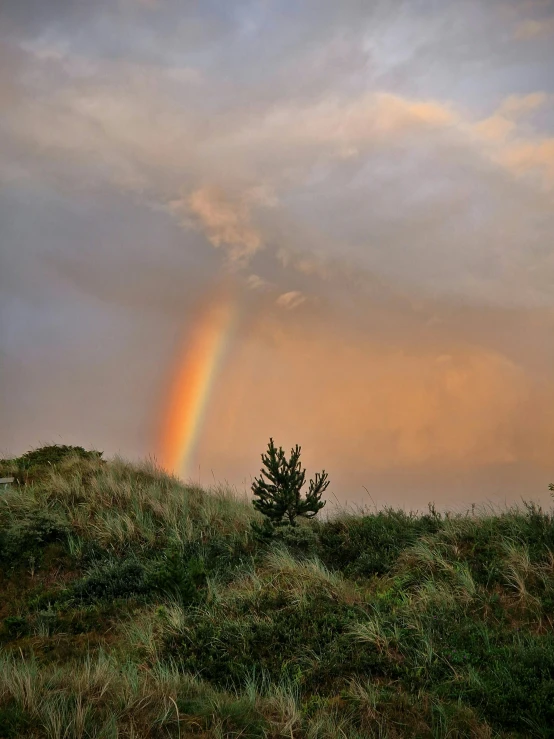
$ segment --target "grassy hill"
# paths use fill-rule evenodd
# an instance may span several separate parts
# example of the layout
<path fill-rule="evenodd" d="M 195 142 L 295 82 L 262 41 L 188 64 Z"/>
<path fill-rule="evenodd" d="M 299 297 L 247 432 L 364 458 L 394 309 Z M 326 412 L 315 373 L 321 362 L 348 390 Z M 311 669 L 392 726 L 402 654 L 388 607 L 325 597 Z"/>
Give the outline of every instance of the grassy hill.
<path fill-rule="evenodd" d="M 535 507 L 478 515 L 411 515 L 389 509 L 370 515 L 341 515 L 329 521 L 312 521 L 267 541 L 250 526 L 260 518 L 248 501 L 239 501 L 223 488 L 206 491 L 185 485 L 149 464 L 134 466 L 77 448 L 52 447 L 0 463 L 0 476 L 14 475 L 15 483 L 0 490 L 0 737 L 103 737 L 301 738 L 430 737 L 554 737 L 554 516 Z"/>

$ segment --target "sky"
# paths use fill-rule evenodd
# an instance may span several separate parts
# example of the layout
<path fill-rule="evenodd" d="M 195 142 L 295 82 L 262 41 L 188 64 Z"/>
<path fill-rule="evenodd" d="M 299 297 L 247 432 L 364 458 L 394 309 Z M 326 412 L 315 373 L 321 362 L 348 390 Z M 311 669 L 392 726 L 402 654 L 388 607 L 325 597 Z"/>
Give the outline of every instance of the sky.
<path fill-rule="evenodd" d="M 332 500 L 342 505 L 423 509 L 433 500 L 439 507 L 509 504 L 526 499 L 549 504 L 548 485 L 554 478 L 554 0 L 234 0 L 2 0 L 0 10 L 0 453 L 18 454 L 44 443 L 76 444 L 135 459 L 149 457 L 204 485 L 226 481 L 247 494 L 270 436 L 287 449 L 299 443 L 308 474 L 327 469 Z"/>

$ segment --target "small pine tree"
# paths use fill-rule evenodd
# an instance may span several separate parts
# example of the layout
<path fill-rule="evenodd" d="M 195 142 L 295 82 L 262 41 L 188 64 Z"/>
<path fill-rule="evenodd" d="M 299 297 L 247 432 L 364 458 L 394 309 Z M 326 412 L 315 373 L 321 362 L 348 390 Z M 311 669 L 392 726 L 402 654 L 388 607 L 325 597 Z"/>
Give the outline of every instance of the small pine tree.
<path fill-rule="evenodd" d="M 313 518 L 326 503 L 320 499 L 329 484 L 326 472 L 316 473 L 315 480 L 310 480 L 309 489 L 305 497 L 301 497 L 301 490 L 305 483 L 306 470 L 301 468 L 300 457 L 301 448 L 297 445 L 291 451 L 291 459 L 287 460 L 282 447 L 276 448 L 273 439 L 270 438 L 267 453 L 261 455 L 264 466 L 259 477 L 254 480 L 252 490 L 256 498 L 253 502 L 254 507 L 269 519 L 272 524 L 279 525 L 287 523 L 295 527 L 297 517 Z"/>

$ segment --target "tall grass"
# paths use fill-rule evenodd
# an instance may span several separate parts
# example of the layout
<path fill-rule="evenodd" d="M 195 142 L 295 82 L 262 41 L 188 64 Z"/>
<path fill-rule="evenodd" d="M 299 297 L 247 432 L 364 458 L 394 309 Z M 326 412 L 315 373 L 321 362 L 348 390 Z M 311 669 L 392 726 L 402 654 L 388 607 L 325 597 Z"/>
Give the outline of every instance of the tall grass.
<path fill-rule="evenodd" d="M 251 705 L 245 705 L 245 700 L 235 695 L 217 692 L 194 677 L 182 673 L 172 664 L 159 664 L 145 671 L 130 661 L 118 662 L 113 657 L 101 652 L 95 657 L 73 666 L 71 670 L 60 668 L 43 668 L 34 660 L 23 661 L 15 656 L 0 656 L 0 705 L 12 703 L 20 710 L 28 725 L 50 739 L 75 739 L 129 736 L 184 736 L 195 720 L 205 728 L 222 727 L 234 711 L 237 724 L 249 722 L 251 712 L 256 710 L 257 695 L 252 696 Z M 195 714 L 186 713 L 179 709 L 179 704 L 189 709 L 194 704 Z"/>
<path fill-rule="evenodd" d="M 67 456 L 54 467 L 46 468 L 38 482 L 23 486 L 12 486 L 0 495 L 0 517 L 7 524 L 10 519 L 20 519 L 30 514 L 47 512 L 71 526 L 73 551 L 78 551 L 82 540 L 91 540 L 102 547 L 120 550 L 131 545 L 151 546 L 170 540 L 184 542 L 208 540 L 214 534 L 241 537 L 247 536 L 250 521 L 258 517 L 246 500 L 239 499 L 232 490 L 224 486 L 216 486 L 207 492 L 197 487 L 185 485 L 149 461 L 135 466 L 116 458 L 107 465 L 100 460 L 84 460 L 76 456 Z"/>

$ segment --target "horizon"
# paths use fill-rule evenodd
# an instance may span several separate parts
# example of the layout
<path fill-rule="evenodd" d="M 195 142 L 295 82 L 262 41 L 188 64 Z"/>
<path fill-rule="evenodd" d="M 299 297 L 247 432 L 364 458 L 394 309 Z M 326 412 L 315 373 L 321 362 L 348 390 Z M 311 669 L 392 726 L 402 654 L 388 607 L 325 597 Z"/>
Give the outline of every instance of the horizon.
<path fill-rule="evenodd" d="M 522 498 L 547 504 L 554 467 L 554 0 L 470 0 L 460 3 L 309 0 L 297 6 L 288 2 L 139 0 L 72 2 L 68 0 L 5 0 L 0 11 L 0 98 L 4 112 L 0 126 L 0 417 L 0 456 L 18 455 L 43 443 L 75 444 L 136 460 L 154 456 L 184 479 L 227 481 L 241 491 L 256 474 L 270 435 L 287 450 L 299 443 L 308 478 L 324 467 L 338 500 L 358 505 L 372 497 L 377 505 L 413 509 L 516 503 Z"/>

